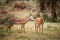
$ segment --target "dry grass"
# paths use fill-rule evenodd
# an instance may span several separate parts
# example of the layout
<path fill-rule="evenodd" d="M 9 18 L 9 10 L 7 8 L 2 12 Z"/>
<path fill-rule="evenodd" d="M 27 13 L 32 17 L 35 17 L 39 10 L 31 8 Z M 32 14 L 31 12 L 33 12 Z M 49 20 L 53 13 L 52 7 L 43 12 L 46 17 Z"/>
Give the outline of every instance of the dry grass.
<path fill-rule="evenodd" d="M 0 39 L 3 40 L 59 40 L 60 38 L 60 30 L 59 32 L 60 28 L 60 26 L 59 28 L 60 24 L 59 26 L 60 23 L 46 23 L 44 25 L 44 31 L 43 36 L 40 29 L 40 32 L 38 34 L 35 32 L 34 27 L 35 23 L 34 25 L 34 21 L 32 21 L 28 22 L 25 26 L 26 30 L 25 29 L 26 32 L 25 33 L 21 33 L 20 30 L 20 25 L 14 25 L 9 33 L 6 29 L 6 27 L 1 28 L 0 31 Z"/>

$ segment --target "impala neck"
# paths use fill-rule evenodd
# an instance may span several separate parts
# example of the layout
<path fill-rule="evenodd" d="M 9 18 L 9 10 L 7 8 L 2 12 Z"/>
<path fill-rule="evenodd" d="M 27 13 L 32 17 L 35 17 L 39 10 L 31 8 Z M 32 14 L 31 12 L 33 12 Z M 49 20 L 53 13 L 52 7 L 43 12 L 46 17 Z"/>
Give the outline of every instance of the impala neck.
<path fill-rule="evenodd" d="M 27 21 L 33 20 L 33 18 L 34 17 L 31 16 L 27 17 Z"/>

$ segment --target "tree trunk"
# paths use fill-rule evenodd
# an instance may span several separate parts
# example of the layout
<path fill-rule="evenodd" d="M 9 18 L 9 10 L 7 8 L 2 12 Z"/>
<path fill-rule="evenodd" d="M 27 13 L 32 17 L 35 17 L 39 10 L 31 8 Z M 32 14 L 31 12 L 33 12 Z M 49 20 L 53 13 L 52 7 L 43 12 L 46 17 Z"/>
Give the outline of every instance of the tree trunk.
<path fill-rule="evenodd" d="M 6 0 L 6 4 L 9 4 L 9 1 L 11 0 Z"/>
<path fill-rule="evenodd" d="M 17 0 L 6 0 L 6 4 L 10 4 L 8 3 L 12 2 Z"/>
<path fill-rule="evenodd" d="M 56 4 L 57 0 L 52 0 L 51 11 L 52 21 L 56 21 L 57 17 L 56 12 Z"/>
<path fill-rule="evenodd" d="M 44 7 L 45 4 L 45 1 L 44 0 L 40 0 L 40 6 L 39 4 L 40 8 L 40 11 L 43 12 L 44 10 L 45 5 Z"/>

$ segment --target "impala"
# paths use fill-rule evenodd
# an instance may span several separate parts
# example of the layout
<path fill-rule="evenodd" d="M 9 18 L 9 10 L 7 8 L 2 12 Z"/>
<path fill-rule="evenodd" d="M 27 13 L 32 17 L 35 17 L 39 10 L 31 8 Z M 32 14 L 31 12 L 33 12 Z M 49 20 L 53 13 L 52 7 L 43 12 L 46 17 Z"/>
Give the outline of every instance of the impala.
<path fill-rule="evenodd" d="M 7 30 L 9 30 L 10 31 L 12 26 L 15 24 L 20 25 L 21 25 L 21 31 L 24 32 L 25 32 L 25 25 L 28 21 L 33 20 L 33 17 L 31 15 L 28 17 L 19 19 L 17 18 L 10 18 L 10 22 L 11 22 L 9 26 L 8 24 Z"/>
<path fill-rule="evenodd" d="M 40 13 L 40 17 L 37 17 L 35 20 L 35 30 L 38 34 L 38 32 L 40 29 L 40 25 L 42 25 L 42 32 L 43 34 L 43 30 L 44 18 L 42 13 Z M 39 27 L 39 30 L 38 29 Z"/>

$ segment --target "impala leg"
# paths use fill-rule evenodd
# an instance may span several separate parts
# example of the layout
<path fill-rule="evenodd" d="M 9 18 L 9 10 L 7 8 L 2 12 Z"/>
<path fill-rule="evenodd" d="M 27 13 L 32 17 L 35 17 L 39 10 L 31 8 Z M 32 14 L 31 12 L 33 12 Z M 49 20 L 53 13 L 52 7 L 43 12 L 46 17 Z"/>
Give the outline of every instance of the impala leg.
<path fill-rule="evenodd" d="M 23 32 L 25 32 L 25 25 L 23 25 Z"/>
<path fill-rule="evenodd" d="M 39 26 L 39 33 L 40 31 L 40 24 Z"/>
<path fill-rule="evenodd" d="M 23 30 L 23 26 L 21 24 L 21 33 Z"/>
<path fill-rule="evenodd" d="M 38 34 L 38 26 L 39 25 L 35 24 L 35 30 Z"/>
<path fill-rule="evenodd" d="M 23 25 L 21 25 L 21 31 L 24 32 L 25 32 L 25 26 Z"/>
<path fill-rule="evenodd" d="M 38 32 L 38 25 L 37 27 L 37 34 Z"/>
<path fill-rule="evenodd" d="M 40 30 L 40 24 L 37 24 L 37 34 Z"/>
<path fill-rule="evenodd" d="M 42 35 L 43 33 L 43 23 L 42 25 Z"/>
<path fill-rule="evenodd" d="M 12 26 L 13 26 L 13 24 L 9 24 L 11 25 L 8 25 L 7 30 L 10 31 Z"/>
<path fill-rule="evenodd" d="M 35 32 L 36 30 L 36 23 L 35 25 Z"/>
<path fill-rule="evenodd" d="M 37 33 L 37 25 L 35 23 L 35 30 Z"/>

